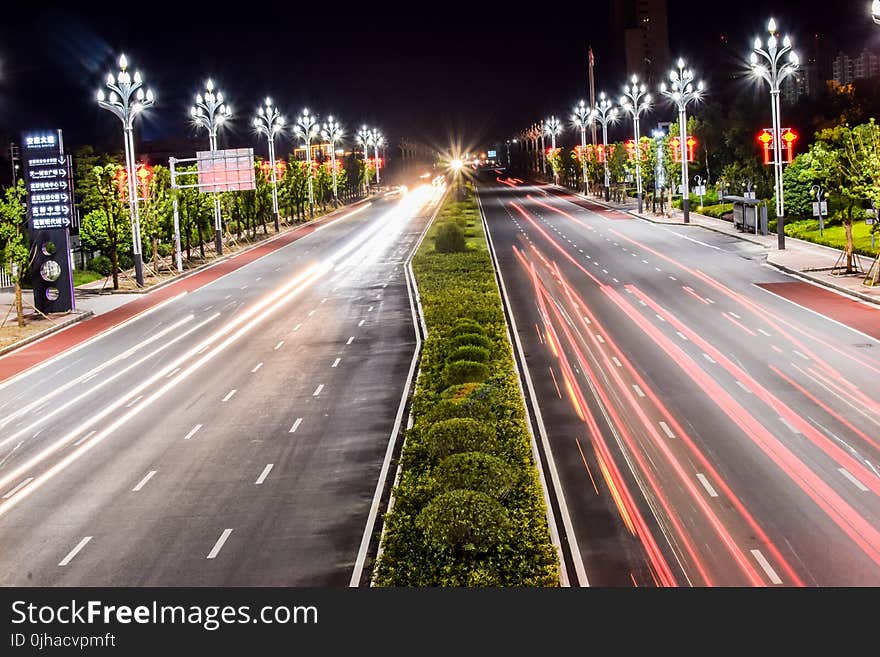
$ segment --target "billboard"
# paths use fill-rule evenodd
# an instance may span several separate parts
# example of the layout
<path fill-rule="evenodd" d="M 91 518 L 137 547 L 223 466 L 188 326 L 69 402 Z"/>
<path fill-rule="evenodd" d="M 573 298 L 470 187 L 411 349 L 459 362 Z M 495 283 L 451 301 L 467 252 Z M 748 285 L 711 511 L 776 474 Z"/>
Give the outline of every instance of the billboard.
<path fill-rule="evenodd" d="M 255 189 L 255 176 L 253 148 L 241 148 L 213 151 L 197 151 L 197 163 L 199 191 L 204 192 L 219 192 L 251 190 Z"/>

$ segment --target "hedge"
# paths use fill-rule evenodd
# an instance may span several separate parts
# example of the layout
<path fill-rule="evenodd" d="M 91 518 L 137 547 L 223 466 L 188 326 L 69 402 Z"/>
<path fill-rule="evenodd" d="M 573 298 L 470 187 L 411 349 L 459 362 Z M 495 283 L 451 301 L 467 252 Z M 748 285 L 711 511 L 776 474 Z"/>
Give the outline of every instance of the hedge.
<path fill-rule="evenodd" d="M 392 511 L 386 515 L 380 556 L 372 574 L 376 586 L 558 586 L 558 560 L 548 529 L 544 501 L 530 446 L 530 438 L 500 299 L 473 190 L 468 186 L 465 200 L 448 198 L 413 262 L 428 331 L 411 409 L 414 424 L 406 432 Z M 436 250 L 434 237 L 450 225 L 469 227 L 465 252 L 441 253 Z"/>

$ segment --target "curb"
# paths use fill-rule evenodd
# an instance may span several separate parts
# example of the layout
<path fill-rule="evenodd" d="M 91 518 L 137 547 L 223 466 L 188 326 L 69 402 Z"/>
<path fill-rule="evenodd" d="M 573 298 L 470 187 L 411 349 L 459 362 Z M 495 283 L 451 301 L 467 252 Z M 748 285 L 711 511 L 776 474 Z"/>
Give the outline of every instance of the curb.
<path fill-rule="evenodd" d="M 94 312 L 90 310 L 79 314 L 51 327 L 49 327 L 39 332 L 24 338 L 14 343 L 0 348 L 0 356 L 4 355 L 66 328 L 71 325 L 79 322 L 94 316 Z"/>
<path fill-rule="evenodd" d="M 804 279 L 809 282 L 825 288 L 828 288 L 840 293 L 851 297 L 855 297 L 863 301 L 876 305 L 880 305 L 880 298 L 867 295 L 859 291 L 849 289 L 824 280 L 815 278 L 806 272 L 793 269 L 784 265 L 772 262 L 768 259 L 765 263 L 781 271 L 798 278 Z"/>

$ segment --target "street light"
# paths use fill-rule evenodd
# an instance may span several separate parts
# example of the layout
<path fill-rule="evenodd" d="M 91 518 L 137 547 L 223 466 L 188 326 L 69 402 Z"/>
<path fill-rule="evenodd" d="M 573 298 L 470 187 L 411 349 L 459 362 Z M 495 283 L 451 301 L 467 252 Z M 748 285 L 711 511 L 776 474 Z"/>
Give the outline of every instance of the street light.
<path fill-rule="evenodd" d="M 214 85 L 212 80 L 208 79 L 206 83 L 206 90 L 204 94 L 197 94 L 195 104 L 189 111 L 194 124 L 207 130 L 209 137 L 209 149 L 213 154 L 217 149 L 217 131 L 232 115 L 231 109 L 228 104 L 224 102 L 223 95 L 220 91 L 214 92 Z M 216 192 L 213 192 L 215 228 L 215 245 L 217 256 L 222 255 L 222 222 L 219 198 Z"/>
<path fill-rule="evenodd" d="M 680 57 L 677 62 L 677 70 L 672 70 L 669 75 L 670 83 L 668 88 L 665 82 L 660 87 L 661 94 L 665 96 L 678 108 L 679 118 L 682 177 L 682 203 L 683 219 L 685 223 L 689 223 L 689 197 L 690 193 L 688 175 L 687 138 L 687 129 L 686 108 L 689 103 L 700 99 L 705 85 L 700 81 L 694 86 L 694 72 L 690 69 L 686 69 L 684 60 Z"/>
<path fill-rule="evenodd" d="M 377 186 L 380 182 L 380 172 L 379 151 L 379 147 L 384 144 L 384 138 L 382 134 L 379 130 L 375 128 L 371 130 L 370 141 L 374 148 L 374 152 L 376 167 L 376 180 Z"/>
<path fill-rule="evenodd" d="M 356 134 L 356 142 L 362 145 L 364 164 L 364 179 L 365 191 L 367 191 L 369 187 L 369 180 L 367 174 L 367 166 L 369 157 L 368 154 L 368 150 L 371 140 L 371 132 L 365 124 Z"/>
<path fill-rule="evenodd" d="M 96 98 L 100 107 L 113 113 L 123 123 L 130 217 L 132 225 L 132 235 L 136 282 L 141 288 L 144 284 L 143 265 L 137 191 L 136 186 L 133 123 L 135 117 L 154 104 L 154 96 L 151 90 L 144 90 L 142 76 L 136 71 L 132 77 L 127 71 L 128 65 L 127 59 L 123 53 L 118 60 L 120 71 L 115 77 L 109 72 L 106 81 L 106 85 L 110 92 L 106 97 L 103 89 L 97 92 Z"/>
<path fill-rule="evenodd" d="M 581 138 L 581 158 L 584 190 L 584 194 L 588 194 L 588 180 L 586 158 L 586 134 L 587 126 L 593 123 L 593 110 L 587 107 L 583 99 L 573 108 L 572 120 L 575 126 L 580 130 Z"/>
<path fill-rule="evenodd" d="M 631 84 L 624 87 L 624 95 L 620 98 L 620 103 L 624 110 L 632 116 L 634 128 L 636 176 L 638 207 L 640 213 L 643 209 L 643 192 L 640 161 L 641 155 L 639 120 L 640 115 L 650 110 L 651 96 L 647 92 L 644 84 L 639 84 L 637 76 L 633 75 L 631 79 Z"/>
<path fill-rule="evenodd" d="M 276 136 L 282 132 L 285 124 L 285 120 L 278 110 L 272 105 L 271 98 L 267 97 L 264 105 L 259 108 L 253 124 L 257 131 L 267 137 L 271 169 L 273 210 L 275 217 L 275 231 L 280 232 L 280 216 L 277 189 L 277 182 L 274 141 Z"/>
<path fill-rule="evenodd" d="M 552 115 L 543 123 L 544 127 L 544 132 L 551 137 L 551 150 L 554 154 L 556 150 L 556 136 L 560 134 L 562 130 L 561 122 L 559 120 L 555 115 Z M 558 175 L 554 167 L 554 182 L 558 182 Z"/>
<path fill-rule="evenodd" d="M 311 140 L 319 134 L 320 126 L 316 116 L 310 114 L 308 109 L 303 109 L 294 126 L 294 133 L 303 140 L 306 148 L 306 153 L 308 184 L 308 188 L 310 211 L 310 216 L 314 216 L 314 197 L 311 152 Z"/>
<path fill-rule="evenodd" d="M 336 151 L 335 146 L 337 141 L 340 141 L 344 133 L 343 129 L 333 116 L 329 116 L 327 121 L 324 125 L 321 130 L 322 137 L 330 142 L 332 173 L 332 182 L 334 206 L 338 206 L 337 180 L 336 157 Z"/>
<path fill-rule="evenodd" d="M 599 101 L 592 111 L 593 120 L 598 122 L 602 125 L 603 143 L 604 185 L 604 194 L 606 202 L 610 200 L 610 174 L 607 159 L 608 155 L 607 148 L 607 127 L 609 122 L 614 122 L 617 117 L 617 111 L 610 99 L 602 92 L 599 97 Z"/>
<path fill-rule="evenodd" d="M 540 140 L 542 163 L 542 171 L 544 176 L 546 176 L 546 154 L 544 138 L 545 130 L 546 130 L 543 118 L 540 123 L 537 127 L 539 132 Z"/>
<path fill-rule="evenodd" d="M 755 39 L 750 59 L 753 74 L 767 82 L 770 89 L 772 122 L 776 208 L 777 218 L 783 218 L 784 212 L 780 102 L 779 96 L 781 83 L 798 69 L 799 58 L 796 52 L 792 50 L 790 37 L 786 35 L 780 42 L 776 34 L 778 26 L 772 17 L 767 24 L 769 36 L 765 48 L 760 38 Z"/>
<path fill-rule="evenodd" d="M 510 169 L 512 165 L 511 164 L 511 160 L 510 147 L 511 143 L 516 144 L 518 139 L 514 138 L 506 140 L 507 154 L 507 168 Z"/>

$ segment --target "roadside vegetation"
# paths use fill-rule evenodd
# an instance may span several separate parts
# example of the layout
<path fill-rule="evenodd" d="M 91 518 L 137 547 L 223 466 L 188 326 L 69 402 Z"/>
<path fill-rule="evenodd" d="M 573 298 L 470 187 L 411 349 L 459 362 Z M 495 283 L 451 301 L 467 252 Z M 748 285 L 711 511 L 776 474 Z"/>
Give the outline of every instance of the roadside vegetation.
<path fill-rule="evenodd" d="M 386 517 L 381 553 L 372 578 L 378 586 L 554 586 L 558 584 L 558 558 L 549 536 L 545 506 L 530 446 L 530 440 L 500 299 L 473 189 L 468 186 L 464 200 L 448 198 L 413 262 L 428 331 L 422 355 L 420 372 L 412 404 L 413 426 L 408 431 L 400 459 L 400 479 L 394 489 L 394 507 Z"/>

